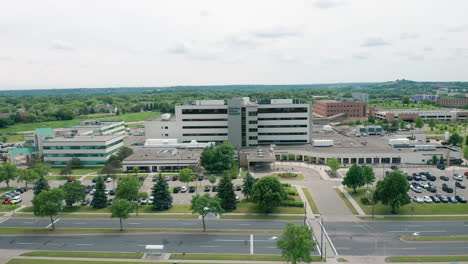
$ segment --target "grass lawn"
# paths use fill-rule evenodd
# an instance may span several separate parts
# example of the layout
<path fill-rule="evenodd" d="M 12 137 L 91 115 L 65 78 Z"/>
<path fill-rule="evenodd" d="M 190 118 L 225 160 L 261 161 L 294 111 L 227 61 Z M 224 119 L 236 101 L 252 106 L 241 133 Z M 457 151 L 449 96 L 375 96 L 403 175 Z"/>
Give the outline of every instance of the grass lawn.
<path fill-rule="evenodd" d="M 56 180 L 67 180 L 68 176 L 54 176 L 48 175 L 47 177 L 46 175 L 46 179 L 47 181 Z"/>
<path fill-rule="evenodd" d="M 304 178 L 303 174 L 299 173 L 292 173 L 298 176 L 294 177 L 283 177 L 280 176 L 279 177 L 280 173 L 275 173 L 270 176 L 274 176 L 276 177 L 281 181 L 298 180 L 303 180 Z"/>
<path fill-rule="evenodd" d="M 400 215 L 412 215 L 411 207 L 414 207 L 414 215 L 426 215 L 461 214 L 468 214 L 467 205 L 458 203 L 456 204 L 447 203 L 447 204 L 442 203 L 436 204 L 423 204 L 411 203 L 406 205 L 399 208 L 397 213 Z M 366 214 L 372 214 L 372 205 L 365 205 L 361 203 L 361 198 L 366 197 L 366 192 L 367 188 L 363 187 L 357 189 L 357 193 L 353 193 L 353 189 L 345 188 L 348 192 L 360 206 Z M 391 210 L 390 206 L 383 205 L 379 203 L 375 205 L 374 215 L 391 215 Z"/>
<path fill-rule="evenodd" d="M 141 259 L 144 254 L 140 252 L 91 252 L 69 251 L 32 251 L 34 252 L 29 252 L 21 254 L 21 256 L 44 257 L 61 257 L 82 258 L 108 258 L 131 259 Z"/>
<path fill-rule="evenodd" d="M 194 219 L 198 218 L 198 215 L 186 214 L 160 214 L 156 213 L 152 214 L 147 214 L 141 215 L 140 213 L 137 217 L 134 213 L 129 217 L 133 219 L 136 218 L 151 218 L 184 219 Z M 61 213 L 56 217 L 61 218 L 110 218 L 112 214 L 77 214 Z M 22 213 L 18 213 L 13 216 L 13 217 L 24 218 L 30 218 L 34 216 L 32 214 Z"/>
<path fill-rule="evenodd" d="M 411 236 L 401 237 L 402 240 L 409 241 L 468 241 L 468 236 L 464 235 L 466 236 Z"/>
<path fill-rule="evenodd" d="M 418 108 L 422 110 L 435 110 L 440 109 L 440 107 L 432 105 L 423 104 L 415 103 L 406 104 L 402 104 L 401 101 L 393 101 L 389 104 L 383 103 L 370 103 L 369 106 L 375 106 L 381 109 L 411 109 Z"/>
<path fill-rule="evenodd" d="M 150 262 L 128 261 L 95 261 L 73 260 L 67 260 L 65 263 L 63 260 L 43 259 L 22 259 L 16 258 L 18 259 L 13 259 L 6 263 L 9 264 L 64 264 L 62 263 L 71 264 L 139 264 L 143 263 L 152 264 L 173 264 L 174 262 L 173 261 L 169 262 Z M 212 262 L 208 263 L 204 262 L 195 262 L 198 264 L 227 264 L 227 263 L 217 262 L 218 263 Z M 230 264 L 242 264 L 240 263 L 229 263 Z"/>
<path fill-rule="evenodd" d="M 14 207 L 8 204 L 9 205 L 1 204 L 0 205 L 0 212 L 8 212 L 13 210 L 14 208 Z"/>
<path fill-rule="evenodd" d="M 20 142 L 25 141 L 25 136 L 27 135 L 23 134 L 13 134 L 9 135 L 5 135 L 7 136 L 7 141 L 6 141 L 7 143 L 14 142 Z"/>
<path fill-rule="evenodd" d="M 358 213 L 354 206 L 351 203 L 345 196 L 342 192 L 342 191 L 337 188 L 335 188 L 335 190 L 340 197 L 344 202 L 346 205 L 354 215 L 358 215 Z"/>
<path fill-rule="evenodd" d="M 468 261 L 468 255 L 461 255 L 457 256 L 401 256 L 391 257 L 387 259 L 387 261 L 392 262 L 449 262 L 464 261 Z"/>
<path fill-rule="evenodd" d="M 0 216 L 6 215 L 4 213 L 0 213 Z"/>
<path fill-rule="evenodd" d="M 303 220 L 305 216 L 296 215 L 298 216 L 284 215 L 236 215 L 223 215 L 219 218 L 224 219 L 251 219 L 270 220 Z"/>
<path fill-rule="evenodd" d="M 144 205 L 140 206 L 138 210 L 139 210 L 140 213 L 191 213 L 189 204 L 174 204 L 172 208 L 168 210 L 160 211 L 154 211 L 152 210 L 152 206 L 148 205 Z M 68 213 L 77 213 L 81 212 L 92 213 L 110 213 L 110 209 L 108 208 L 96 209 L 91 206 L 74 206 L 72 207 L 64 207 L 63 211 L 61 212 Z M 33 208 L 31 205 L 20 210 L 22 212 L 33 212 Z"/>
<path fill-rule="evenodd" d="M 205 254 L 189 253 L 184 256 L 181 254 L 171 254 L 169 259 L 184 260 L 231 260 L 252 261 L 285 261 L 281 255 L 261 255 L 253 254 L 255 255 L 239 254 Z M 320 256 L 312 256 L 312 261 L 316 262 L 320 260 Z"/>
<path fill-rule="evenodd" d="M 319 214 L 319 211 L 309 191 L 306 187 L 303 187 L 302 189 L 307 199 L 308 203 L 309 206 L 314 214 Z"/>
<path fill-rule="evenodd" d="M 446 221 L 453 221 L 468 220 L 468 215 L 461 215 L 459 216 L 394 216 L 374 217 L 376 218 L 368 217 L 359 217 L 364 220 L 386 221 Z"/>
<path fill-rule="evenodd" d="M 3 187 L 1 188 L 0 189 L 0 195 L 5 193 L 9 191 L 18 188 L 16 187 Z"/>
<path fill-rule="evenodd" d="M 253 202 L 242 201 L 241 202 L 237 204 L 237 209 L 233 211 L 230 212 L 232 213 L 262 213 Z M 275 207 L 271 213 L 276 214 L 301 214 L 301 216 L 304 212 L 303 208 L 295 207 Z"/>
<path fill-rule="evenodd" d="M 71 120 L 52 121 L 37 123 L 22 123 L 0 129 L 0 134 L 4 134 L 17 132 L 28 131 L 32 131 L 38 128 L 61 128 L 69 126 L 75 125 L 79 122 L 91 119 L 96 120 L 121 120 L 126 122 L 130 122 L 143 121 L 159 116 L 161 114 L 158 112 L 139 112 L 135 113 L 130 113 L 124 114 L 117 116 L 105 114 L 93 114 L 79 117 L 75 119 Z"/>
<path fill-rule="evenodd" d="M 91 173 L 97 173 L 98 171 L 102 169 L 102 167 L 82 167 L 84 168 L 77 169 L 73 169 L 70 174 L 71 175 L 85 175 Z M 50 173 L 54 175 L 59 175 L 61 170 L 61 168 L 55 167 L 56 168 L 51 168 Z"/>

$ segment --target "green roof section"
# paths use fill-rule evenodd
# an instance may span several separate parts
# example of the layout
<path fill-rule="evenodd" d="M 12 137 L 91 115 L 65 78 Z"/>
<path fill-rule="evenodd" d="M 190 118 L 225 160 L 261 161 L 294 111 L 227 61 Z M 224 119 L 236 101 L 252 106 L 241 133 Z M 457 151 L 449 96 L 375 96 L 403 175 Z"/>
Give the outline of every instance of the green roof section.
<path fill-rule="evenodd" d="M 37 128 L 35 131 L 35 133 L 39 136 L 53 136 L 54 134 L 54 133 L 53 129 L 49 128 Z"/>
<path fill-rule="evenodd" d="M 30 148 L 18 148 L 10 149 L 9 152 L 10 155 L 15 155 L 30 154 L 37 151 L 36 148 L 32 147 L 28 147 Z"/>

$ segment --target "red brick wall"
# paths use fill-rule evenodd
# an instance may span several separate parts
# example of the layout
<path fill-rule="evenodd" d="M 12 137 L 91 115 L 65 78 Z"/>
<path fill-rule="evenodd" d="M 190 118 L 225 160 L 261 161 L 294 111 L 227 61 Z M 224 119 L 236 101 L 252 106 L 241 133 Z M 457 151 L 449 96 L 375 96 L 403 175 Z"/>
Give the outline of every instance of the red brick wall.
<path fill-rule="evenodd" d="M 337 102 L 317 101 L 314 105 L 314 112 L 321 116 L 327 117 L 336 115 L 342 113 L 346 113 L 348 117 L 352 118 L 365 117 L 367 114 L 367 102 Z"/>

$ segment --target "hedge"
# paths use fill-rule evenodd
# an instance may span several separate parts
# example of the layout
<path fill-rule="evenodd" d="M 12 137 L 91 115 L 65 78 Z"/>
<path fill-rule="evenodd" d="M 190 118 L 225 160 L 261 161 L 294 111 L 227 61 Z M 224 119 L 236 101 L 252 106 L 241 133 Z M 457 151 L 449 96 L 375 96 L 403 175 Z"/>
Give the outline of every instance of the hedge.
<path fill-rule="evenodd" d="M 304 207 L 304 203 L 301 201 L 282 201 L 280 205 L 280 206 L 289 207 L 298 207 L 302 208 Z"/>

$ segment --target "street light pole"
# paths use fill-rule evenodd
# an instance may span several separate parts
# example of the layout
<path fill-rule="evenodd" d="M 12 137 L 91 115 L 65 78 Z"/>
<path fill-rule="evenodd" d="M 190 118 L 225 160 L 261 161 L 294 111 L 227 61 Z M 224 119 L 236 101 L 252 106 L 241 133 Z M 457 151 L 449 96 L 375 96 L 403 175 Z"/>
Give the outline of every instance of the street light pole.
<path fill-rule="evenodd" d="M 321 215 L 321 239 L 320 246 L 321 258 L 323 258 L 323 215 Z"/>

